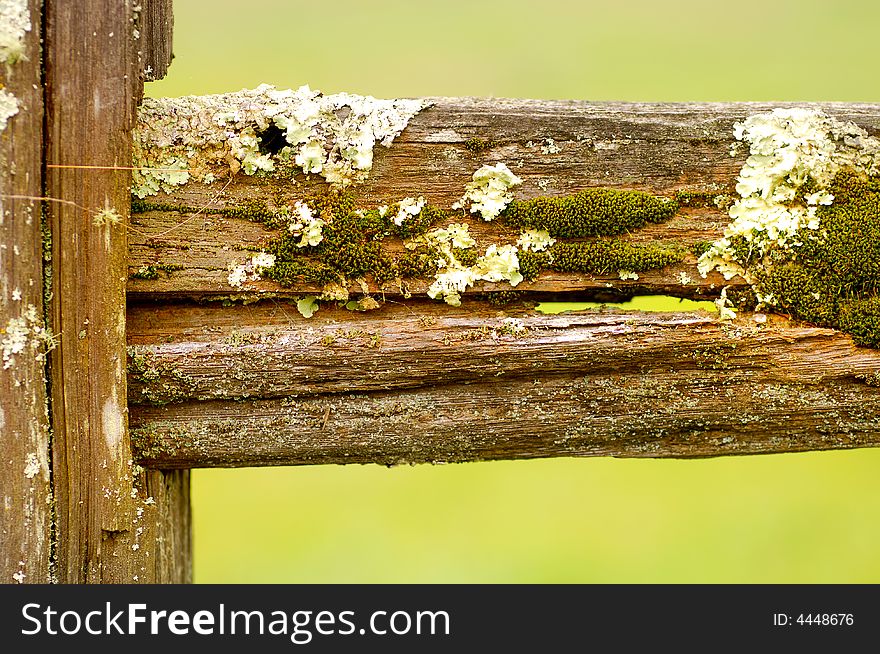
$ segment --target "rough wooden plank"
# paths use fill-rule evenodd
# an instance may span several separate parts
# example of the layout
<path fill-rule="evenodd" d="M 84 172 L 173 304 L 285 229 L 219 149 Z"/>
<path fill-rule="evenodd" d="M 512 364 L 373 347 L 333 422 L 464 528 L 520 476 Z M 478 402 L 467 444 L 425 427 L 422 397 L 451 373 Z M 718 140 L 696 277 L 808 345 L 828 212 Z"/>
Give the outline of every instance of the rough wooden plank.
<path fill-rule="evenodd" d="M 15 60 L 0 63 L 0 93 L 13 102 L 15 112 L 0 132 L 0 338 L 3 342 L 3 362 L 0 366 L 0 492 L 2 496 L 2 517 L 0 529 L 0 583 L 45 583 L 49 581 L 51 491 L 49 463 L 49 431 L 46 396 L 44 351 L 46 341 L 37 337 L 44 324 L 41 217 L 39 199 L 42 194 L 41 152 L 42 147 L 43 100 L 40 84 L 40 1 L 23 2 L 30 30 L 22 31 L 22 54 Z M 24 340 L 15 345 L 16 335 Z"/>
<path fill-rule="evenodd" d="M 733 124 L 749 115 L 787 105 L 758 103 L 649 104 L 455 98 L 434 98 L 433 105 L 417 114 L 390 148 L 376 146 L 373 169 L 367 182 L 354 189 L 362 206 L 372 207 L 419 194 L 436 206 L 448 207 L 460 197 L 472 173 L 484 163 L 506 162 L 524 181 L 513 193 L 518 199 L 567 195 L 588 187 L 635 189 L 673 198 L 678 191 L 730 194 L 747 152 L 733 137 Z M 187 208 L 182 211 L 150 211 L 135 215 L 130 242 L 130 271 L 157 264 L 181 268 L 152 280 L 130 279 L 129 293 L 143 297 L 224 295 L 237 291 L 227 284 L 228 268 L 248 258 L 246 250 L 263 249 L 276 234 L 260 224 L 222 214 L 261 200 L 271 207 L 290 206 L 325 186 L 320 178 L 298 175 L 294 181 L 236 175 L 231 178 L 218 170 L 218 181 L 209 186 L 191 182 L 173 193 L 147 198 L 152 202 Z M 638 284 L 622 283 L 614 276 L 544 272 L 535 282 L 522 284 L 517 289 L 538 292 L 603 291 L 611 284 L 627 292 L 662 292 L 691 297 L 717 294 L 724 282 L 716 273 L 703 280 L 695 273 L 695 257 L 687 256 L 678 266 L 642 274 Z M 648 227 L 624 236 L 633 241 L 689 244 L 716 239 L 730 220 L 720 208 L 684 206 L 677 216 L 662 224 Z M 873 104 L 824 103 L 799 105 L 817 107 L 842 120 L 851 120 L 875 135 L 880 133 L 880 106 Z M 489 223 L 470 217 L 466 218 L 481 248 L 491 242 L 515 242 L 517 233 L 496 221 Z M 294 294 L 318 289 L 306 283 L 287 290 L 264 280 L 246 284 L 245 293 L 285 291 Z M 398 296 L 402 288 L 393 282 L 381 286 L 369 283 L 370 290 Z M 422 294 L 430 281 L 418 280 L 406 283 L 409 291 Z M 479 282 L 472 292 L 502 289 L 508 285 Z M 695 282 L 682 286 L 679 273 L 686 272 Z M 474 153 L 474 138 L 489 146 Z"/>
<path fill-rule="evenodd" d="M 52 325 L 61 340 L 51 359 L 54 488 L 56 500 L 58 580 L 64 582 L 107 582 L 156 580 L 147 571 L 156 569 L 144 557 L 158 554 L 153 547 L 135 547 L 143 505 L 149 489 L 134 483 L 127 425 L 125 362 L 125 289 L 127 248 L 125 224 L 128 218 L 132 128 L 140 84 L 135 46 L 133 3 L 113 0 L 88 0 L 79 4 L 57 0 L 45 3 L 46 29 L 45 47 L 47 195 L 55 199 L 48 205 L 52 238 Z M 171 490 L 172 502 L 182 490 Z M 189 525 L 184 514 L 180 525 Z"/>
<path fill-rule="evenodd" d="M 141 9 L 137 16 L 137 27 L 139 34 L 139 46 L 138 51 L 142 73 L 145 81 L 155 81 L 164 78 L 173 58 L 173 15 L 172 0 L 140 0 Z"/>
<path fill-rule="evenodd" d="M 701 312 L 672 314 L 594 312 L 545 317 L 522 308 L 505 312 L 479 305 L 457 310 L 432 306 L 386 306 L 376 316 L 324 309 L 307 321 L 279 303 L 235 308 L 131 309 L 130 318 L 132 400 L 145 404 L 131 407 L 133 434 L 142 464 L 154 467 L 179 467 L 374 462 L 382 464 L 584 455 L 695 457 L 880 445 L 880 390 L 876 387 L 880 356 L 875 350 L 854 347 L 850 338 L 832 330 L 795 324 L 778 317 L 748 316 L 729 324 Z"/>

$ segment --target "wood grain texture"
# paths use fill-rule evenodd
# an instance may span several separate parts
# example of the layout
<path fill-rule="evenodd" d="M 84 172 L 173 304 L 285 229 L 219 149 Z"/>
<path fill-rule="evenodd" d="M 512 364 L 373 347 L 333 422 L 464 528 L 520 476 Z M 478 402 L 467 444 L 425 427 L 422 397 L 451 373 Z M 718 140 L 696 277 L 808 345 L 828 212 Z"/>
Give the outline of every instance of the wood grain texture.
<path fill-rule="evenodd" d="M 52 238 L 52 326 L 61 343 L 51 356 L 54 491 L 56 500 L 58 581 L 75 583 L 135 581 L 135 571 L 144 568 L 137 581 L 155 581 L 146 571 L 154 568 L 141 560 L 159 553 L 152 547 L 116 547 L 137 536 L 139 510 L 150 490 L 133 479 L 130 444 L 128 438 L 125 363 L 125 285 L 127 265 L 126 225 L 128 218 L 132 126 L 141 83 L 138 72 L 132 1 L 88 0 L 77 3 L 55 0 L 45 2 L 46 29 L 45 50 L 47 195 L 55 199 L 48 207 Z M 95 217 L 102 210 L 113 210 L 119 217 L 118 225 L 108 220 L 96 225 Z M 179 493 L 173 483 L 164 499 Z M 184 579 L 189 572 L 179 569 L 177 578 Z M 180 516 L 181 526 L 188 525 L 186 514 Z M 163 538 L 154 528 L 148 532 Z"/>
<path fill-rule="evenodd" d="M 505 162 L 525 181 L 514 190 L 516 199 L 566 195 L 588 187 L 635 189 L 669 197 L 682 190 L 730 194 L 747 152 L 733 137 L 733 123 L 755 113 L 790 105 L 759 103 L 618 103 L 458 98 L 432 98 L 432 105 L 415 116 L 390 148 L 376 146 L 373 171 L 366 183 L 354 189 L 362 206 L 370 207 L 421 194 L 433 205 L 448 207 L 460 197 L 473 172 L 485 163 Z M 150 201 L 189 208 L 185 211 L 152 211 L 135 215 L 130 242 L 130 271 L 159 263 L 182 268 L 155 280 L 129 280 L 129 293 L 138 297 L 201 297 L 234 293 L 227 281 L 228 267 L 247 259 L 247 250 L 263 248 L 276 235 L 255 222 L 224 216 L 221 210 L 239 207 L 253 200 L 266 200 L 270 206 L 291 205 L 324 186 L 319 178 L 298 176 L 295 183 L 239 174 L 231 179 L 218 170 L 219 181 L 210 186 L 191 182 L 174 193 L 155 196 Z M 517 289 L 538 292 L 567 292 L 604 293 L 608 283 L 631 292 L 659 292 L 690 297 L 717 294 L 724 280 L 714 273 L 704 281 L 695 273 L 695 257 L 688 257 L 678 266 L 643 274 L 637 284 L 623 284 L 614 276 L 545 273 L 532 283 L 521 284 Z M 684 207 L 671 221 L 632 232 L 625 237 L 636 241 L 690 244 L 717 238 L 730 220 L 720 209 Z M 880 104 L 821 103 L 813 105 L 840 119 L 851 120 L 875 135 L 880 134 Z M 499 223 L 468 219 L 481 248 L 492 242 L 515 242 L 517 233 Z M 285 290 L 270 282 L 248 283 L 244 293 L 281 292 L 293 294 L 317 290 L 308 284 Z M 469 293 L 501 289 L 508 285 L 480 282 Z M 466 147 L 468 139 L 479 139 L 491 147 L 475 153 Z M 429 281 L 408 283 L 410 292 L 423 293 Z M 386 294 L 400 295 L 400 284 L 388 283 L 382 289 Z M 683 287 L 678 273 L 687 272 L 696 282 Z M 544 151 L 551 138 L 559 152 Z"/>
<path fill-rule="evenodd" d="M 32 0 L 28 3 L 32 28 L 26 35 L 23 56 L 17 62 L 0 65 L 0 86 L 18 101 L 18 111 L 0 134 L 0 330 L 0 341 L 8 338 L 12 321 L 24 320 L 33 328 L 27 314 L 32 307 L 39 326 L 43 324 L 43 289 L 41 217 L 39 201 L 23 197 L 39 198 L 42 194 L 41 154 L 42 148 L 43 100 L 40 84 L 40 2 Z M 50 501 L 49 436 L 44 361 L 36 355 L 43 355 L 44 347 L 30 333 L 25 350 L 0 366 L 0 493 L 2 497 L 2 518 L 0 522 L 0 583 L 46 583 L 49 579 L 50 533 Z"/>
<path fill-rule="evenodd" d="M 832 330 L 795 324 L 777 316 L 759 324 L 751 315 L 729 324 L 704 313 L 589 312 L 546 317 L 523 307 L 502 312 L 482 304 L 459 310 L 431 304 L 391 305 L 367 314 L 322 309 L 311 320 L 300 319 L 293 307 L 266 303 L 242 307 L 132 307 L 129 318 L 131 388 L 133 437 L 141 463 L 153 467 L 231 466 L 369 462 L 385 464 L 588 455 L 692 457 L 879 446 L 880 390 L 874 385 L 880 366 L 880 352 L 853 346 L 851 339 Z"/>
<path fill-rule="evenodd" d="M 173 59 L 173 13 L 172 0 L 140 0 L 141 10 L 138 15 L 137 26 L 139 33 L 138 55 L 144 81 L 155 81 L 164 78 Z"/>

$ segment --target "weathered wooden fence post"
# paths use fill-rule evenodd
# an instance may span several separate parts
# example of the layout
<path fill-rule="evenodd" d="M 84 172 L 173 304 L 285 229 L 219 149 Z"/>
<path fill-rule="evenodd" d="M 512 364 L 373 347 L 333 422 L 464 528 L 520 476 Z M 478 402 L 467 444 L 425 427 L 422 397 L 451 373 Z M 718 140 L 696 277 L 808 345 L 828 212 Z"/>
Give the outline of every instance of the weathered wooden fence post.
<path fill-rule="evenodd" d="M 4 355 L 0 371 L 0 495 L 2 499 L 2 522 L 0 526 L 0 580 L 4 583 L 46 583 L 49 579 L 51 494 L 49 460 L 49 432 L 45 378 L 45 354 L 42 213 L 39 198 L 42 194 L 43 97 L 40 68 L 41 3 L 37 0 L 17 3 L 3 3 L 0 26 L 5 38 L 0 49 L 0 338 Z"/>
<path fill-rule="evenodd" d="M 161 78 L 170 60 L 170 3 L 166 0 L 89 0 L 77 3 L 51 0 L 3 4 L 14 15 L 2 17 L 21 32 L 16 52 L 5 52 L 4 122 L 10 126 L 2 136 L 3 249 L 1 255 L 4 333 L 3 407 L 0 420 L 2 434 L 4 507 L 2 572 L 4 581 L 115 582 L 179 582 L 191 579 L 188 471 L 146 471 L 134 465 L 129 441 L 126 384 L 126 333 L 127 231 L 130 203 L 132 129 L 144 79 Z M 49 348 L 48 388 L 44 381 L 44 352 Z M 52 428 L 50 457 L 47 413 L 48 395 Z M 44 301 L 49 328 L 43 328 Z"/>
<path fill-rule="evenodd" d="M 168 35 L 154 32 L 138 33 L 143 16 L 168 8 L 167 3 L 101 0 L 74 3 L 50 0 L 46 1 L 45 77 L 46 99 L 46 196 L 60 200 L 48 204 L 51 239 L 51 324 L 60 341 L 51 356 L 53 444 L 52 453 L 57 529 L 57 573 L 60 582 L 185 581 L 188 577 L 188 473 L 134 472 L 128 436 L 125 329 L 127 265 L 127 234 L 130 200 L 131 137 L 137 105 L 142 95 L 142 53 L 153 48 L 140 37 L 160 40 Z"/>

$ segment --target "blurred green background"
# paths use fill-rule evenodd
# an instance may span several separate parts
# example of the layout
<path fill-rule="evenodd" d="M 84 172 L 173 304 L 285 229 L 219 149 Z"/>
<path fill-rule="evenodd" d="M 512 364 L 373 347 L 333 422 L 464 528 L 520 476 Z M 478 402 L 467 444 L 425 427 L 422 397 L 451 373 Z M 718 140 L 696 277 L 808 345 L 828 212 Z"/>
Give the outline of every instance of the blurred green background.
<path fill-rule="evenodd" d="M 376 466 L 194 471 L 195 581 L 199 582 L 880 582 L 880 449 L 691 461 L 564 459 L 388 469 Z M 147 86 L 150 96 L 222 92 L 269 82 L 285 88 L 307 84 L 327 92 L 352 91 L 378 96 L 467 95 L 551 98 L 692 101 L 723 100 L 813 100 L 880 101 L 875 65 L 880 59 L 880 3 L 756 0 L 725 3 L 694 0 L 632 1 L 405 1 L 175 0 L 175 60 L 168 79 Z"/>

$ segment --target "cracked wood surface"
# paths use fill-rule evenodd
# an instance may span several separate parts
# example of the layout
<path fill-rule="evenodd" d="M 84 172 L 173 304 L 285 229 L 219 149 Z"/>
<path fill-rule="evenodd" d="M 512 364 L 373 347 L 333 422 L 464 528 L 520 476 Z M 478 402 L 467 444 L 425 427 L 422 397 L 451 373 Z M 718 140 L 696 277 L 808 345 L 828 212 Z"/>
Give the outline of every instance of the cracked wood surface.
<path fill-rule="evenodd" d="M 422 302 L 388 304 L 376 312 L 358 313 L 323 308 L 309 320 L 301 319 L 293 306 L 277 301 L 237 307 L 132 306 L 129 315 L 131 412 L 134 443 L 142 464 L 154 467 L 240 466 L 327 463 L 408 463 L 588 455 L 693 457 L 845 448 L 880 445 L 880 389 L 876 388 L 880 352 L 854 346 L 849 338 L 833 330 L 792 323 L 785 318 L 747 316 L 728 324 L 707 313 L 586 312 L 547 316 L 523 306 L 502 310 L 475 302 L 458 309 Z"/>

